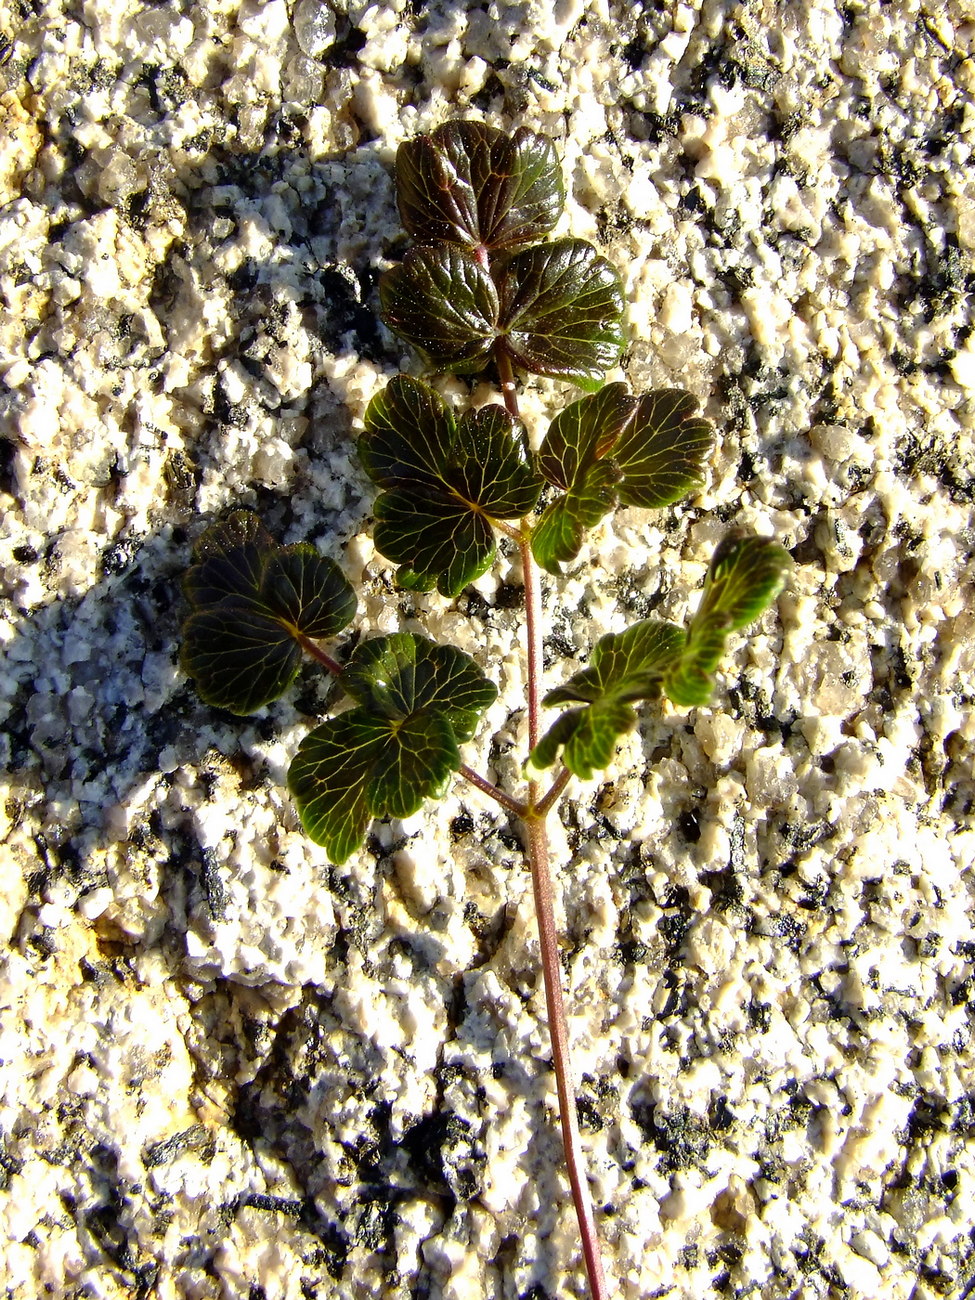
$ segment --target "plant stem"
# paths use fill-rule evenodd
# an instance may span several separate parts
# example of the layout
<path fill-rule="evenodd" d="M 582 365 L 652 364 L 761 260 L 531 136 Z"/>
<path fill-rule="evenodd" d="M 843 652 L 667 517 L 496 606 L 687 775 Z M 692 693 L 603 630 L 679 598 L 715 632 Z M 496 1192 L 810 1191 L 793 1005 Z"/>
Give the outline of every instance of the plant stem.
<path fill-rule="evenodd" d="M 542 669 L 542 648 L 540 622 L 541 614 L 541 591 L 539 573 L 531 552 L 530 537 L 527 529 L 523 529 L 519 540 L 522 562 L 525 602 L 527 653 L 527 693 L 529 744 L 531 749 L 535 748 L 539 739 L 540 682 Z M 534 805 L 535 797 L 533 792 L 529 802 Z"/>
<path fill-rule="evenodd" d="M 551 1042 L 566 1165 L 579 1228 L 591 1300 L 608 1300 L 577 1120 L 576 1100 L 572 1078 L 567 1025 L 563 1001 L 547 837 L 544 819 L 558 799 L 571 775 L 564 766 L 547 792 L 539 799 L 539 783 L 529 781 L 528 805 L 522 819 L 526 827 Z M 539 738 L 540 686 L 543 661 L 541 631 L 541 592 L 539 572 L 532 555 L 529 528 L 523 521 L 518 537 L 522 561 L 526 625 L 528 727 L 530 748 L 536 747 Z M 507 353 L 500 347 L 494 352 L 506 409 L 514 419 L 521 419 L 511 362 Z"/>
<path fill-rule="evenodd" d="M 525 803 L 510 796 L 464 763 L 459 768 L 459 774 L 478 789 L 493 799 L 514 815 L 524 818 L 528 810 Z"/>
<path fill-rule="evenodd" d="M 532 811 L 524 819 L 527 833 L 546 998 L 549 1031 L 556 1081 L 564 1150 L 569 1180 L 578 1221 L 587 1276 L 592 1300 L 609 1300 L 603 1272 L 591 1198 L 586 1178 L 577 1118 L 576 1101 L 572 1080 L 567 1027 L 561 987 L 561 978 L 546 830 L 543 817 Z"/>
<path fill-rule="evenodd" d="M 513 370 L 510 357 L 502 345 L 496 344 L 494 350 L 494 355 L 505 406 L 512 418 L 520 421 L 520 413 Z"/>
<path fill-rule="evenodd" d="M 563 766 L 547 792 L 534 806 L 536 812 L 540 817 L 544 817 L 556 803 L 571 778 L 571 773 L 567 767 Z"/>
<path fill-rule="evenodd" d="M 313 640 L 301 633 L 295 633 L 296 637 L 303 650 L 325 667 L 335 676 L 340 676 L 343 671 L 342 666 L 334 659 L 319 647 Z"/>

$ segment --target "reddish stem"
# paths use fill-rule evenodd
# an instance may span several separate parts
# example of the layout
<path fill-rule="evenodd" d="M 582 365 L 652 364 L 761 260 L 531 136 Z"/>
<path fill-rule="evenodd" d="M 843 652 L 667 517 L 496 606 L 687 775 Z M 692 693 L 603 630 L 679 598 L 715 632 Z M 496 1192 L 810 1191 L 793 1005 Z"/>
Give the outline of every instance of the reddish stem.
<path fill-rule="evenodd" d="M 608 1300 L 579 1131 L 562 989 L 545 818 L 562 792 L 571 774 L 564 767 L 546 794 L 540 798 L 538 782 L 529 781 L 527 813 L 523 818 L 526 828 L 545 989 L 549 1029 L 567 1171 L 577 1217 L 591 1300 Z M 539 740 L 540 687 L 543 663 L 541 629 L 541 593 L 539 572 L 532 556 L 529 526 L 523 522 L 518 537 L 522 561 L 526 620 L 528 731 L 532 750 Z M 494 352 L 506 409 L 514 419 L 521 419 L 510 356 L 500 344 Z"/>
<path fill-rule="evenodd" d="M 591 1198 L 585 1171 L 577 1118 L 576 1101 L 572 1079 L 567 1025 L 561 987 L 561 976 L 545 821 L 535 813 L 525 818 L 540 943 L 550 1037 L 556 1081 L 566 1166 L 578 1221 L 587 1276 L 592 1300 L 609 1300 L 603 1272 Z"/>
<path fill-rule="evenodd" d="M 464 763 L 459 768 L 459 774 L 478 789 L 496 801 L 508 811 L 519 817 L 524 817 L 528 811 L 525 803 L 510 796 Z"/>
<path fill-rule="evenodd" d="M 538 816 L 543 817 L 548 813 L 558 800 L 571 778 L 571 773 L 568 768 L 563 766 L 549 789 L 534 807 Z"/>
<path fill-rule="evenodd" d="M 298 632 L 294 634 L 303 650 L 325 667 L 335 676 L 341 676 L 343 669 L 339 663 L 324 651 L 312 640 L 302 633 Z"/>

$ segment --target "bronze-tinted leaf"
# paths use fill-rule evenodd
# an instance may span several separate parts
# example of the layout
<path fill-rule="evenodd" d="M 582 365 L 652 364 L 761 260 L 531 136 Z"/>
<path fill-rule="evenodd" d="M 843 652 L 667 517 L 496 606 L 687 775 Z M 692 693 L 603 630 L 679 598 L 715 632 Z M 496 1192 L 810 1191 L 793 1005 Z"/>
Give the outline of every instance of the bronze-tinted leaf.
<path fill-rule="evenodd" d="M 360 455 L 367 472 L 384 490 L 376 500 L 375 544 L 382 555 L 401 566 L 399 577 L 405 587 L 427 589 L 436 582 L 442 594 L 454 596 L 488 569 L 496 551 L 492 520 L 521 518 L 532 510 L 542 487 L 520 425 L 497 403 L 466 413 L 458 425 L 446 403 L 428 386 L 408 376 L 397 376 L 370 404 L 365 415 L 365 433 L 360 442 Z"/>
<path fill-rule="evenodd" d="M 553 142 L 522 127 L 512 135 L 473 120 L 449 123 L 399 146 L 396 163 L 397 194 L 403 226 L 418 242 L 446 242 L 490 251 L 540 240 L 555 225 L 564 205 L 564 186 Z"/>
<path fill-rule="evenodd" d="M 605 371 L 617 363 L 624 341 L 622 322 L 624 304 L 620 280 L 615 269 L 584 240 L 563 239 L 518 252 L 504 262 L 497 276 L 500 305 L 500 325 L 505 347 L 515 366 L 530 373 L 565 379 L 592 391 L 601 385 Z"/>

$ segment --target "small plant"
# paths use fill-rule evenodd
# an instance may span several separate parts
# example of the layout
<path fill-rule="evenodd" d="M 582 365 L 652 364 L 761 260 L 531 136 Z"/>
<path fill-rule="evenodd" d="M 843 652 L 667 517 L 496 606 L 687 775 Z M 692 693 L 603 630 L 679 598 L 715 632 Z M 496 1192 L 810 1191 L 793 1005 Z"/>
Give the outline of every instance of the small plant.
<path fill-rule="evenodd" d="M 589 243 L 568 237 L 544 242 L 564 207 L 563 183 L 553 143 L 523 128 L 511 136 L 477 123 L 456 121 L 399 147 L 396 166 L 400 214 L 415 245 L 379 285 L 383 320 L 422 354 L 432 370 L 472 375 L 493 366 L 504 398 L 459 417 L 435 388 L 407 375 L 396 376 L 368 405 L 358 449 L 363 466 L 377 486 L 374 539 L 380 553 L 398 565 L 399 585 L 453 598 L 491 566 L 498 532 L 519 546 L 525 587 L 528 749 L 523 790 L 506 792 L 464 764 L 460 753 L 498 689 L 467 653 L 408 632 L 361 640 L 347 657 L 320 644 L 338 636 L 356 616 L 356 595 L 336 566 L 307 545 L 280 547 L 254 515 L 240 510 L 202 534 L 184 585 L 192 609 L 183 627 L 182 665 L 207 703 L 244 715 L 282 695 L 308 653 L 336 678 L 339 709 L 303 740 L 289 770 L 289 787 L 305 831 L 338 864 L 361 846 L 372 818 L 410 817 L 458 773 L 520 820 L 531 866 L 564 1147 L 593 1300 L 607 1296 L 579 1139 L 562 994 L 545 823 L 573 774 L 585 780 L 611 763 L 618 739 L 636 722 L 635 706 L 664 696 L 683 708 L 708 704 L 727 637 L 756 618 L 779 592 L 789 560 L 773 541 L 733 533 L 718 546 L 688 629 L 650 618 L 597 640 L 586 666 L 541 698 L 540 568 L 555 576 L 579 554 L 587 531 L 618 504 L 659 510 L 698 487 L 713 433 L 687 393 L 669 388 L 634 397 L 622 382 L 601 383 L 621 354 L 623 299 L 618 275 Z M 519 416 L 515 371 L 569 380 L 587 393 L 557 414 L 534 452 Z M 542 735 L 540 704 L 566 707 Z"/>

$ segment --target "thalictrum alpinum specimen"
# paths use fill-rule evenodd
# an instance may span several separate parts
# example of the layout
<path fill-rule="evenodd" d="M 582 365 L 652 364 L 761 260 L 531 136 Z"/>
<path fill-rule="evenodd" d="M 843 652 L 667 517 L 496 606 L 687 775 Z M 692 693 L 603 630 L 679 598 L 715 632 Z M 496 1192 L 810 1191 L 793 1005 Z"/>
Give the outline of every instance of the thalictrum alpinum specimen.
<path fill-rule="evenodd" d="M 636 724 L 637 706 L 666 697 L 683 708 L 709 704 L 726 638 L 758 617 L 779 592 L 789 560 L 776 542 L 734 532 L 716 548 L 696 613 L 686 629 L 652 618 L 597 639 L 586 666 L 541 698 L 540 569 L 555 577 L 582 552 L 587 532 L 619 505 L 661 510 L 700 487 L 714 436 L 689 393 L 670 388 L 633 396 L 622 382 L 602 382 L 623 349 L 623 294 L 616 270 L 583 239 L 546 239 L 562 213 L 565 191 L 554 145 L 524 127 L 512 134 L 461 120 L 400 146 L 395 171 L 401 219 L 416 245 L 380 281 L 380 298 L 385 324 L 413 345 L 431 370 L 471 375 L 493 369 L 504 399 L 457 416 L 435 387 L 409 375 L 397 375 L 369 402 L 359 443 L 360 462 L 377 487 L 374 538 L 378 552 L 396 564 L 399 584 L 453 598 L 493 565 L 499 532 L 519 546 L 525 584 L 528 778 L 521 792 L 505 792 L 463 763 L 461 749 L 498 693 L 486 670 L 461 649 L 406 632 L 360 640 L 350 654 L 323 648 L 355 619 L 356 597 L 337 567 L 308 545 L 278 546 L 253 514 L 237 511 L 202 534 L 184 584 L 191 610 L 184 624 L 181 662 L 207 703 L 248 714 L 280 696 L 293 681 L 304 653 L 313 656 L 335 677 L 336 711 L 301 742 L 287 781 L 305 832 L 338 864 L 362 846 L 372 818 L 408 818 L 460 774 L 521 822 L 531 867 L 566 1158 L 592 1300 L 607 1296 L 577 1125 L 561 987 L 545 821 L 573 774 L 585 780 L 611 764 L 619 738 Z M 567 379 L 585 393 L 556 414 L 534 452 L 518 411 L 517 372 Z M 542 736 L 540 704 L 565 707 Z M 545 790 L 538 774 L 558 765 Z"/>

